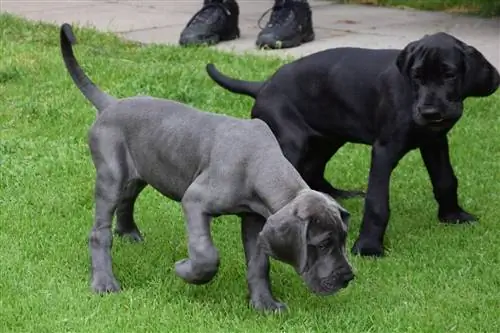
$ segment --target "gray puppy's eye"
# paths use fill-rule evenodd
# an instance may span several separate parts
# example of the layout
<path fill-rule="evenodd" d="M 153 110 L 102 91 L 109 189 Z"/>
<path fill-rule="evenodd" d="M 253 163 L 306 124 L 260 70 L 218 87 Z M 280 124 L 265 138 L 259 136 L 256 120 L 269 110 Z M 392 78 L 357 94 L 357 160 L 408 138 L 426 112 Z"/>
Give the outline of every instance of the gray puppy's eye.
<path fill-rule="evenodd" d="M 319 243 L 317 247 L 321 250 L 323 251 L 328 249 L 332 247 L 332 241 L 329 237 L 328 239 L 326 239 L 320 243 Z"/>

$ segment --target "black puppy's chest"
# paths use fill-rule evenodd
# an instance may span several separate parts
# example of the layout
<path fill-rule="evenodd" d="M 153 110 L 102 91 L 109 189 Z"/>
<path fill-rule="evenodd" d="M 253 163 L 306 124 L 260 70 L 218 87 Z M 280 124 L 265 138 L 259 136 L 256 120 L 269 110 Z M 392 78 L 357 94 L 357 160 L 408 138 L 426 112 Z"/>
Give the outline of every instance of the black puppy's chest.
<path fill-rule="evenodd" d="M 406 140 L 408 150 L 418 149 L 419 148 L 433 143 L 446 136 L 453 126 L 454 124 L 449 125 L 440 128 L 428 128 L 418 127 L 413 124 L 407 134 Z"/>

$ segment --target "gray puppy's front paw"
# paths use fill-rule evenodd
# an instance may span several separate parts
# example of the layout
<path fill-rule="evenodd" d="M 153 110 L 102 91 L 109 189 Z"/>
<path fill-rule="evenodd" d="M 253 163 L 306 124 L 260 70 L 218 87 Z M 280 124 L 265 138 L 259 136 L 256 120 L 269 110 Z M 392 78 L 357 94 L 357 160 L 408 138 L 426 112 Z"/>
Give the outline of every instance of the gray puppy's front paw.
<path fill-rule="evenodd" d="M 268 297 L 262 298 L 262 297 L 255 300 L 250 300 L 250 303 L 253 308 L 259 311 L 270 312 L 281 313 L 286 312 L 287 308 L 286 304 L 277 301 L 272 298 Z"/>
<path fill-rule="evenodd" d="M 211 281 L 217 272 L 217 268 L 213 269 L 213 268 L 206 267 L 205 269 L 198 269 L 194 268 L 191 260 L 186 258 L 176 262 L 175 265 L 175 273 L 185 281 L 185 282 L 198 285 L 205 284 Z"/>
<path fill-rule="evenodd" d="M 100 293 L 100 294 L 104 293 L 119 292 L 121 288 L 119 284 L 112 274 L 109 274 L 102 272 L 93 274 L 91 286 L 92 290 L 96 293 Z"/>

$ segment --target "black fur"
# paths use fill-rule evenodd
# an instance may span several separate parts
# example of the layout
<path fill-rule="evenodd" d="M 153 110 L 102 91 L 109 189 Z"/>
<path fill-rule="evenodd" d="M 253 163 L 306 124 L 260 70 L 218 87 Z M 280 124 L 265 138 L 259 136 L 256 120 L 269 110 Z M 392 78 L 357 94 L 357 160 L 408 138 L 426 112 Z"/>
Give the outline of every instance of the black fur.
<path fill-rule="evenodd" d="M 408 44 L 403 50 L 389 49 L 377 50 L 345 47 L 327 50 L 307 56 L 283 66 L 265 82 L 249 82 L 230 78 L 218 72 L 212 64 L 206 66 L 211 78 L 226 89 L 256 98 L 251 117 L 262 119 L 270 126 L 277 138 L 285 155 L 297 169 L 312 188 L 341 199 L 362 194 L 358 191 L 347 191 L 334 188 L 323 176 L 326 163 L 347 142 L 372 145 L 372 158 L 361 230 L 353 248 L 353 253 L 378 256 L 383 254 L 383 240 L 389 217 L 389 184 L 392 171 L 407 152 L 418 148 L 429 173 L 435 197 L 439 206 L 438 218 L 444 222 L 465 222 L 477 219 L 460 207 L 457 197 L 458 182 L 451 165 L 448 149 L 447 133 L 462 115 L 464 98 L 492 95 L 500 85 L 500 74 L 476 49 L 445 33 L 435 33 Z"/>

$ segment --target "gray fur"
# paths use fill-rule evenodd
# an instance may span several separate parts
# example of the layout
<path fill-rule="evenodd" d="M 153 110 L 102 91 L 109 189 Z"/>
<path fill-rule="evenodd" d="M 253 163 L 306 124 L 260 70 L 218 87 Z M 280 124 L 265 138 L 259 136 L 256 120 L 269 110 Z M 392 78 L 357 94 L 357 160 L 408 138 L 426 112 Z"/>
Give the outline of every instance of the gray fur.
<path fill-rule="evenodd" d="M 345 254 L 345 239 L 349 213 L 330 197 L 310 189 L 295 169 L 282 154 L 279 145 L 269 127 L 261 120 L 246 120 L 203 112 L 177 102 L 150 97 L 139 97 L 116 99 L 101 92 L 83 72 L 74 57 L 71 44 L 74 40 L 70 25 L 64 24 L 61 28 L 61 49 L 66 66 L 76 85 L 97 108 L 97 117 L 89 132 L 89 145 L 96 172 L 95 197 L 95 221 L 89 237 L 89 243 L 92 266 L 92 289 L 96 292 L 117 292 L 120 288 L 112 270 L 111 250 L 112 242 L 111 222 L 116 212 L 116 233 L 140 242 L 142 237 L 133 217 L 135 199 L 148 184 L 168 198 L 181 202 L 186 221 L 189 257 L 175 263 L 175 273 L 188 283 L 197 284 L 207 283 L 216 275 L 219 265 L 219 254 L 212 241 L 210 227 L 211 218 L 229 213 L 242 216 L 242 234 L 247 266 L 247 279 L 252 306 L 264 310 L 281 310 L 285 307 L 272 296 L 269 279 L 269 256 L 292 265 L 313 292 L 323 295 L 331 294 L 343 287 L 354 277 Z"/>

